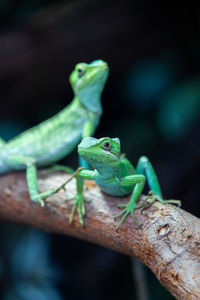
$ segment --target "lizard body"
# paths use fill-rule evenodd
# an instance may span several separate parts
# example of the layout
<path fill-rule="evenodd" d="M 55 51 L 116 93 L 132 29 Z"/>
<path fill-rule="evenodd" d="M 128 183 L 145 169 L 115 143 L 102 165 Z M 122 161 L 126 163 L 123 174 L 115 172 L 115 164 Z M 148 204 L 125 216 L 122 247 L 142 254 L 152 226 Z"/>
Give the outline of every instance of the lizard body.
<path fill-rule="evenodd" d="M 89 120 L 93 123 L 94 129 L 97 127 L 100 115 L 90 114 L 86 108 L 82 105 L 78 99 L 75 99 L 72 104 L 51 118 L 28 130 L 19 135 L 11 140 L 2 147 L 0 155 L 8 171 L 14 169 L 23 169 L 26 167 L 22 164 L 10 164 L 9 161 L 11 156 L 18 154 L 29 157 L 34 157 L 35 161 L 38 166 L 45 166 L 53 163 L 61 159 L 73 150 L 81 139 L 85 123 Z M 91 134 L 94 133 L 92 129 Z"/>
<path fill-rule="evenodd" d="M 55 193 L 58 189 L 52 190 L 39 194 L 37 182 L 36 166 L 44 166 L 52 164 L 63 158 L 73 150 L 83 137 L 92 135 L 98 125 L 100 117 L 102 113 L 101 100 L 101 94 L 108 75 L 108 67 L 107 63 L 101 60 L 97 60 L 89 64 L 83 63 L 77 64 L 70 76 L 70 82 L 74 92 L 74 99 L 69 105 L 57 114 L 49 119 L 29 129 L 7 142 L 0 139 L 0 174 L 13 170 L 19 170 L 26 169 L 27 182 L 31 199 L 44 205 L 43 199 Z"/>
<path fill-rule="evenodd" d="M 114 217 L 116 218 L 122 216 L 120 221 L 116 228 L 117 230 L 129 213 L 135 222 L 139 225 L 135 217 L 134 212 L 136 208 L 149 206 L 156 200 L 164 204 L 168 203 L 172 203 L 180 205 L 180 201 L 176 200 L 164 200 L 162 194 L 158 179 L 152 165 L 147 157 L 141 156 L 135 168 L 129 160 L 121 155 L 120 146 L 120 142 L 118 138 L 114 138 L 112 139 L 108 137 L 97 139 L 90 137 L 85 137 L 78 147 L 78 154 L 89 163 L 94 170 L 81 170 L 77 176 L 77 192 L 74 205 L 70 219 L 70 223 L 73 219 L 76 208 L 78 211 L 80 222 L 83 225 L 83 220 L 82 216 L 85 214 L 83 188 L 83 179 L 94 179 L 96 182 L 105 193 L 116 196 L 123 196 L 131 193 L 130 201 L 126 204 L 121 204 L 118 206 L 124 209 L 121 212 Z M 148 204 L 145 200 L 142 204 L 136 204 L 143 190 L 146 180 L 152 192 L 147 197 L 149 201 Z"/>

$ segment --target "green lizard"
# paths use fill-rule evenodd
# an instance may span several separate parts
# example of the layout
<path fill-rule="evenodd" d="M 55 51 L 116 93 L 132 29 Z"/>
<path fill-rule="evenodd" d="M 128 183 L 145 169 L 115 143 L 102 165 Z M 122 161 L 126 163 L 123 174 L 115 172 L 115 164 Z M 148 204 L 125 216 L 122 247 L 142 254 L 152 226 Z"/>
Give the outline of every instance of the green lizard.
<path fill-rule="evenodd" d="M 63 158 L 73 150 L 83 137 L 90 136 L 93 134 L 99 122 L 100 117 L 102 113 L 101 98 L 101 94 L 108 76 L 108 67 L 107 63 L 101 60 L 96 60 L 89 64 L 83 63 L 78 63 L 69 78 L 74 94 L 73 101 L 65 108 L 56 115 L 34 127 L 24 132 L 7 142 L 0 138 L 0 174 L 13 170 L 21 170 L 26 169 L 26 174 L 27 182 L 30 198 L 44 206 L 44 199 L 58 191 L 59 188 L 49 190 L 43 193 L 39 193 L 37 179 L 36 166 L 46 166 L 54 163 Z"/>
<path fill-rule="evenodd" d="M 121 155 L 120 148 L 120 140 L 117 138 L 112 138 L 106 137 L 98 139 L 91 137 L 85 137 L 79 145 L 78 150 L 79 155 L 91 165 L 94 170 L 81 170 L 76 177 L 77 181 L 77 192 L 70 220 L 72 222 L 76 209 L 78 212 L 80 222 L 83 226 L 83 216 L 85 213 L 83 189 L 83 179 L 91 179 L 96 181 L 96 182 L 105 193 L 116 196 L 123 196 L 131 193 L 130 201 L 126 204 L 121 204 L 118 206 L 124 209 L 114 217 L 116 218 L 122 216 L 120 221 L 116 228 L 116 231 L 130 213 L 135 222 L 139 225 L 133 211 L 137 208 L 151 205 L 156 200 L 164 204 L 169 203 L 173 203 L 179 205 L 182 203 L 178 200 L 164 200 L 158 180 L 152 165 L 147 157 L 143 156 L 139 159 L 136 169 L 134 167 L 128 159 Z M 148 202 L 144 201 L 140 204 L 136 204 L 143 190 L 146 180 L 152 192 L 146 197 L 149 198 Z"/>

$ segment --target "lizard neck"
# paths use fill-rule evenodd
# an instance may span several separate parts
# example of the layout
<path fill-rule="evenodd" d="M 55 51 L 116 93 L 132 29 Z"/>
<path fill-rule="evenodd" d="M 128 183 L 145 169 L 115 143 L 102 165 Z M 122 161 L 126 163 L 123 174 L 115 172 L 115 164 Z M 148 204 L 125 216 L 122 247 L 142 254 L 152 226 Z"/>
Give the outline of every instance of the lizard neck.
<path fill-rule="evenodd" d="M 85 110 L 90 113 L 95 114 L 98 118 L 101 116 L 102 112 L 101 100 L 100 97 L 97 99 L 91 98 L 91 101 L 88 105 L 88 102 L 84 102 L 79 96 L 74 96 L 74 97 L 71 103 L 63 109 L 60 113 L 62 115 L 63 115 L 69 111 L 70 109 L 74 109 L 81 108 Z M 96 102 L 96 107 L 95 105 Z"/>
<path fill-rule="evenodd" d="M 80 93 L 74 97 L 78 99 L 83 106 L 89 111 L 94 113 L 98 115 L 101 115 L 102 113 L 101 97 L 101 93 L 95 89 L 91 91 L 91 89 L 90 88 L 90 92 L 86 91 L 82 92 L 78 92 Z"/>
<path fill-rule="evenodd" d="M 80 100 L 79 97 L 75 96 L 74 97 L 70 104 L 67 106 L 60 112 L 62 115 L 69 112 L 71 108 L 72 110 L 76 109 L 81 108 L 86 110 L 88 111 L 87 107 L 84 106 Z"/>

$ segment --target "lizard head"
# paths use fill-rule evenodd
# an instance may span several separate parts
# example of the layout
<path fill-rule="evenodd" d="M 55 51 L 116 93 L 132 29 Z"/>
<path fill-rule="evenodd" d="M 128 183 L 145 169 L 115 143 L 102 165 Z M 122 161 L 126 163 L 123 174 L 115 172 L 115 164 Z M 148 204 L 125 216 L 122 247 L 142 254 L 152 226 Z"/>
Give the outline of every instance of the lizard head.
<path fill-rule="evenodd" d="M 96 60 L 89 64 L 85 63 L 78 63 L 75 67 L 70 76 L 69 80 L 75 95 L 77 96 L 83 105 L 87 107 L 90 111 L 95 112 L 101 114 L 102 111 L 100 99 L 101 94 L 108 76 L 109 70 L 107 63 L 102 60 Z"/>
<path fill-rule="evenodd" d="M 100 170 L 100 169 L 105 167 L 106 166 L 113 167 L 115 168 L 119 166 L 120 162 L 120 140 L 117 138 L 112 138 L 106 137 L 98 139 L 91 137 L 87 137 L 82 140 L 78 147 L 78 152 L 80 156 L 84 159 L 95 169 Z"/>

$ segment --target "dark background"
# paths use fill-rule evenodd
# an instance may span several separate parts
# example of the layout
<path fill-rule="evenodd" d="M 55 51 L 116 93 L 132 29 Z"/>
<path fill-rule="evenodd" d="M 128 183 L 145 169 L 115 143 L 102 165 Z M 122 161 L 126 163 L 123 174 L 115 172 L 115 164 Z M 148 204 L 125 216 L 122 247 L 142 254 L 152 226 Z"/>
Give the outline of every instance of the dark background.
<path fill-rule="evenodd" d="M 199 192 L 200 136 L 200 33 L 199 8 L 192 3 L 188 4 L 153 1 L 97 1 L 71 1 L 41 0 L 35 1 L 0 0 L 0 136 L 7 140 L 30 127 L 53 115 L 71 102 L 73 95 L 68 78 L 76 62 L 89 62 L 99 58 L 107 61 L 110 67 L 110 75 L 102 96 L 103 116 L 95 135 L 97 137 L 107 136 L 120 138 L 123 151 L 135 165 L 140 155 L 147 155 L 156 169 L 165 198 L 181 199 L 182 207 L 196 216 L 200 216 Z M 141 299 L 137 294 L 137 289 L 129 258 L 100 247 L 68 237 L 47 234 L 37 230 L 6 224 L 0 224 L 0 300 L 20 300 L 103 299 Z M 159 284 L 150 271 L 145 268 L 143 272 L 147 287 L 148 299 L 174 299 Z M 77 167 L 77 155 L 75 151 L 62 162 L 73 167 Z"/>

